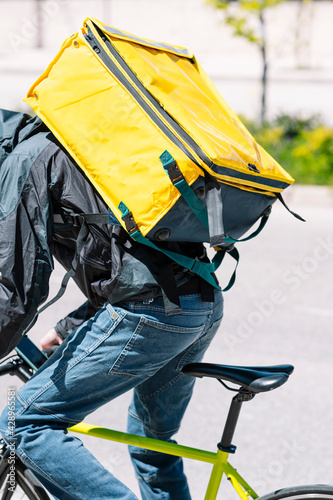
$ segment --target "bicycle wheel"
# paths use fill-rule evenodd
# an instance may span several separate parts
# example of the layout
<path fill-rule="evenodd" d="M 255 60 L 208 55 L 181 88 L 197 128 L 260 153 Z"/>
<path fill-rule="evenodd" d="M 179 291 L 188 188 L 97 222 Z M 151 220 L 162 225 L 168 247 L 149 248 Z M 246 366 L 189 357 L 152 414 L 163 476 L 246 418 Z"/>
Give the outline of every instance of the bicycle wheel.
<path fill-rule="evenodd" d="M 310 485 L 298 486 L 281 489 L 261 497 L 257 500 L 280 500 L 284 499 L 293 500 L 333 500 L 333 487 L 328 485 L 319 485 Z"/>
<path fill-rule="evenodd" d="M 9 466 L 3 468 L 0 477 L 0 500 L 22 500 L 26 499 L 33 500 L 49 500 L 49 497 L 43 487 L 33 474 L 18 458 L 15 464 L 15 485 L 9 482 L 8 481 L 8 476 L 10 471 Z"/>

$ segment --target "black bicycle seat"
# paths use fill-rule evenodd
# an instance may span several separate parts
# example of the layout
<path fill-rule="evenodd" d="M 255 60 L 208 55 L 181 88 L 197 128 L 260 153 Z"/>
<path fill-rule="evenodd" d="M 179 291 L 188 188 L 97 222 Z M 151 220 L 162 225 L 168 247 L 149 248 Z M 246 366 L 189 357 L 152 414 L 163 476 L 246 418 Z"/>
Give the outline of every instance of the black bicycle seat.
<path fill-rule="evenodd" d="M 182 371 L 185 374 L 197 377 L 209 377 L 227 381 L 240 386 L 251 393 L 267 392 L 283 385 L 288 379 L 294 368 L 292 365 L 280 365 L 264 367 L 255 367 L 233 366 L 205 363 L 192 363 L 183 367 Z"/>

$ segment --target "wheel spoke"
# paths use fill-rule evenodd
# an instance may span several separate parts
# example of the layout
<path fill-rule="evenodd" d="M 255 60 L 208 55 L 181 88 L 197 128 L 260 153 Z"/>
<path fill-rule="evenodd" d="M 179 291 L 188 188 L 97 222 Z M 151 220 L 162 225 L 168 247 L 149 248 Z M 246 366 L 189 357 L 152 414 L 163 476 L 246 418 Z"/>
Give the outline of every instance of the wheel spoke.
<path fill-rule="evenodd" d="M 30 478 L 26 472 L 28 471 L 22 463 L 17 461 L 15 472 L 15 485 L 8 483 L 8 474 L 9 470 L 7 466 L 3 468 L 0 475 L 0 500 L 48 500 L 49 498 L 42 486 L 38 484 L 34 476 L 30 473 Z"/>

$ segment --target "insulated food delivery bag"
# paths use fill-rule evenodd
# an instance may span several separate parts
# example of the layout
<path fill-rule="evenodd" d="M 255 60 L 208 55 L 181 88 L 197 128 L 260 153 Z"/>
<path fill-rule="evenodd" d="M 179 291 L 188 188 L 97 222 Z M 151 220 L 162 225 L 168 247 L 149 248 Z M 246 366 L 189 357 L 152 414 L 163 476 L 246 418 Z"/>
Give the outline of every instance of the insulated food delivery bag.
<path fill-rule="evenodd" d="M 219 93 L 189 49 L 139 38 L 89 18 L 84 23 L 83 28 L 64 42 L 58 54 L 46 70 L 31 88 L 25 100 L 54 134 L 77 163 L 108 205 L 113 220 L 117 220 L 136 241 L 156 247 L 160 241 L 210 242 L 211 246 L 225 248 L 234 243 L 258 221 L 258 227 L 247 239 L 258 233 L 266 221 L 272 204 L 284 189 L 293 182 L 291 176 L 257 143 Z"/>

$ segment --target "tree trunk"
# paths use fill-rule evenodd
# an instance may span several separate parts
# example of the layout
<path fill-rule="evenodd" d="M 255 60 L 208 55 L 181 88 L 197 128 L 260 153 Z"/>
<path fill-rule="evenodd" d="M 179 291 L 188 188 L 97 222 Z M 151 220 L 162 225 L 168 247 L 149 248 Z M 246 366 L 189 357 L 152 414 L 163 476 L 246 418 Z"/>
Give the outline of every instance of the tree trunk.
<path fill-rule="evenodd" d="M 36 48 L 42 48 L 43 46 L 43 31 L 42 27 L 43 23 L 41 21 L 40 23 L 41 17 L 41 10 L 42 0 L 35 0 L 35 13 L 36 13 L 35 17 L 37 30 L 36 31 L 36 40 L 35 44 Z"/>
<path fill-rule="evenodd" d="M 103 0 L 103 21 L 107 23 L 111 23 L 111 0 Z"/>
<path fill-rule="evenodd" d="M 267 83 L 267 78 L 268 66 L 266 50 L 266 43 L 265 22 L 263 9 L 261 9 L 259 15 L 261 34 L 261 43 L 260 47 L 262 58 L 263 69 L 261 81 L 261 121 L 263 125 L 266 120 L 266 105 Z"/>

